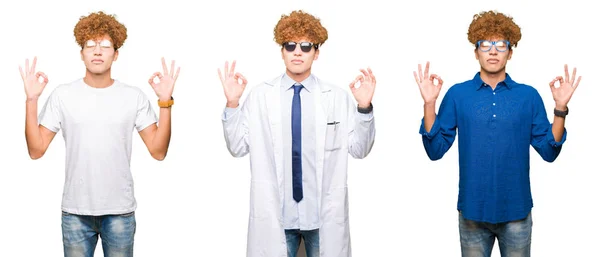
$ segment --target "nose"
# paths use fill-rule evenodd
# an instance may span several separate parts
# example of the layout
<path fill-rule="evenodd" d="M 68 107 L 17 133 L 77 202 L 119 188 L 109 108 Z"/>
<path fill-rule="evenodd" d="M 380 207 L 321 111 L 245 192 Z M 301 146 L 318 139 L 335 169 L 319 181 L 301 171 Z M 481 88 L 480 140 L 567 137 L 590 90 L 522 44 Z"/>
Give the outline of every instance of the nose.
<path fill-rule="evenodd" d="M 295 57 L 296 56 L 298 56 L 302 55 L 302 51 L 300 45 L 296 45 L 294 52 Z"/>
<path fill-rule="evenodd" d="M 95 46 L 93 51 L 94 55 L 99 56 L 101 55 L 101 47 L 99 46 Z"/>
<path fill-rule="evenodd" d="M 497 49 L 495 45 L 493 45 L 489 51 L 489 54 L 492 55 L 497 55 L 498 53 Z"/>

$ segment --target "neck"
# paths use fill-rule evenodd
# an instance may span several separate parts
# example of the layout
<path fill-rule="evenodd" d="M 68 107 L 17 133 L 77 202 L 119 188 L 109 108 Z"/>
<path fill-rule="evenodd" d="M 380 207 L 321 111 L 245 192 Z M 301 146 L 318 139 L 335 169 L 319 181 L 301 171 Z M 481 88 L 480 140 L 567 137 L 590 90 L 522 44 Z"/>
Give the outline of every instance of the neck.
<path fill-rule="evenodd" d="M 293 73 L 289 70 L 286 70 L 286 74 L 294 81 L 299 83 L 303 81 L 311 75 L 310 69 L 302 73 Z"/>
<path fill-rule="evenodd" d="M 96 74 L 92 73 L 88 70 L 86 70 L 86 74 L 84 78 L 84 82 L 88 85 L 95 88 L 104 88 L 108 87 L 112 85 L 114 81 L 111 77 L 110 70 L 104 73 L 100 74 Z"/>
<path fill-rule="evenodd" d="M 504 81 L 506 77 L 506 73 L 504 69 L 500 71 L 495 73 L 491 73 L 487 72 L 482 69 L 480 72 L 480 75 L 481 79 L 493 89 L 495 89 L 495 88 L 499 82 Z"/>

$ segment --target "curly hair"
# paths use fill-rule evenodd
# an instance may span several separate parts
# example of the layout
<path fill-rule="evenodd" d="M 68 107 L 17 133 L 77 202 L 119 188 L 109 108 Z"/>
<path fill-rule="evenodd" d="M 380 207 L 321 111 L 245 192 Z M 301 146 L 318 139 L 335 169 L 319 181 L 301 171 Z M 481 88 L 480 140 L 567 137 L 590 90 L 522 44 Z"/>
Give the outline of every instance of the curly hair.
<path fill-rule="evenodd" d="M 92 39 L 94 39 L 108 35 L 111 39 L 115 50 L 119 49 L 124 43 L 127 37 L 127 29 L 124 25 L 117 21 L 115 15 L 108 15 L 101 11 L 100 12 L 92 13 L 87 16 L 81 16 L 74 29 L 74 35 L 77 43 L 83 48 L 86 41 Z"/>
<path fill-rule="evenodd" d="M 286 42 L 300 38 L 305 37 L 313 43 L 317 45 L 322 45 L 328 38 L 328 32 L 321 24 L 320 20 L 312 15 L 301 10 L 292 12 L 288 15 L 282 15 L 274 29 L 274 40 L 277 44 L 282 45 Z"/>
<path fill-rule="evenodd" d="M 479 40 L 489 39 L 492 37 L 499 37 L 509 41 L 511 47 L 516 47 L 521 37 L 521 28 L 514 22 L 512 17 L 506 15 L 495 11 L 488 11 L 486 12 L 480 12 L 479 14 L 475 14 L 468 30 L 468 39 L 472 44 L 476 45 Z"/>

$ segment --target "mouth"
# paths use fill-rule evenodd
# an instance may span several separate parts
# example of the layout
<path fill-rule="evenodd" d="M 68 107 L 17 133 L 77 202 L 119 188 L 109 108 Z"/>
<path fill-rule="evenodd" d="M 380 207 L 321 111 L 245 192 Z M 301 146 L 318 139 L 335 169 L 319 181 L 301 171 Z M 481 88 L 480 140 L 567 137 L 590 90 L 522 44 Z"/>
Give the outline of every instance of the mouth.
<path fill-rule="evenodd" d="M 94 59 L 90 62 L 97 64 L 100 64 L 104 62 L 103 60 L 99 59 Z"/>
<path fill-rule="evenodd" d="M 496 64 L 500 62 L 499 61 L 498 59 L 488 59 L 487 62 L 492 64 Z"/>
<path fill-rule="evenodd" d="M 304 62 L 301 60 L 295 59 L 291 61 L 293 64 L 301 64 Z"/>

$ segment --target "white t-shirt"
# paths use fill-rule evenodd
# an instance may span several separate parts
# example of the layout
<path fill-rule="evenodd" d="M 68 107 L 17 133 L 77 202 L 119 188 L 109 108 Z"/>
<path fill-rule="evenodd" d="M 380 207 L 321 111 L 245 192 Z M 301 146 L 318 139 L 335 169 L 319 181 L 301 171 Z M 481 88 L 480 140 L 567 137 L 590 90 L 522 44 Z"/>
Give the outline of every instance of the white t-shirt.
<path fill-rule="evenodd" d="M 95 88 L 88 85 L 81 78 L 71 83 L 60 85 L 54 89 L 41 111 L 39 117 L 40 124 L 52 131 L 57 133 L 61 128 L 66 147 L 65 180 L 62 203 L 62 210 L 69 213 L 84 215 L 122 214 L 134 211 L 137 205 L 134 195 L 134 187 L 130 167 L 133 129 L 140 131 L 157 121 L 157 117 L 146 95 L 138 88 L 127 85 L 115 80 L 112 86 L 104 88 Z"/>

